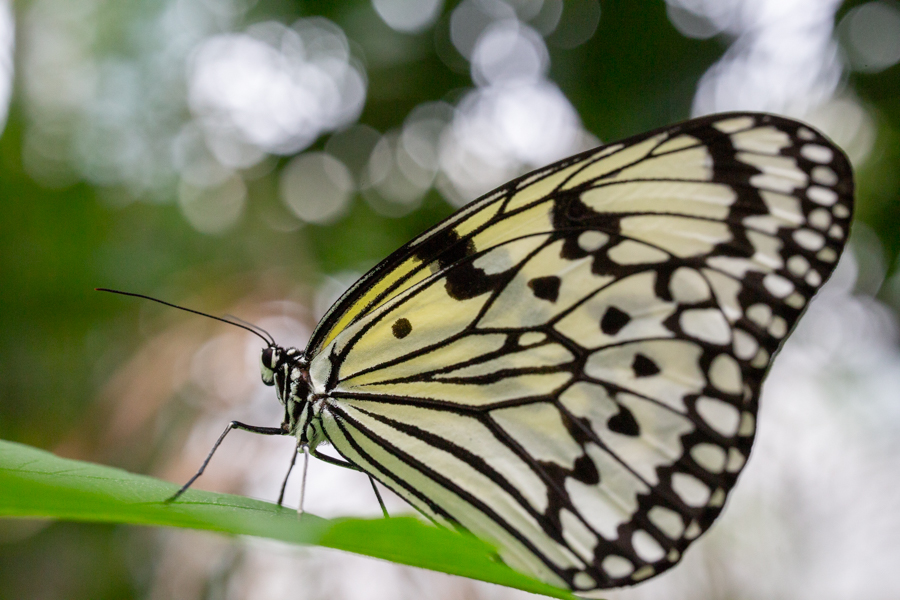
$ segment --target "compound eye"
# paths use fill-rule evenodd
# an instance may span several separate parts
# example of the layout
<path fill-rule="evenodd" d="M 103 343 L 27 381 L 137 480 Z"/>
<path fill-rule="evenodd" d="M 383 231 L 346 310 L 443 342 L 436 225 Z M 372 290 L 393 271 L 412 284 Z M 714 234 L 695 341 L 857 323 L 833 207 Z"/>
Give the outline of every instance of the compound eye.
<path fill-rule="evenodd" d="M 260 362 L 261 377 L 264 384 L 270 386 L 274 385 L 274 371 L 278 358 L 273 347 L 269 347 L 262 350 Z"/>

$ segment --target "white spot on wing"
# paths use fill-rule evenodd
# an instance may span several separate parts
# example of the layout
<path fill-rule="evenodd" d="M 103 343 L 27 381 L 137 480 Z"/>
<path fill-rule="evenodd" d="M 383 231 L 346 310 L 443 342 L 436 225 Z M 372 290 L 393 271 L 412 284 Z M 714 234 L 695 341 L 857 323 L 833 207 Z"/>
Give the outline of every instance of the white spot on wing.
<path fill-rule="evenodd" d="M 628 576 L 634 571 L 634 566 L 631 561 L 624 557 L 617 555 L 607 555 L 601 563 L 601 567 L 610 578 L 616 579 Z"/>
<path fill-rule="evenodd" d="M 798 309 L 805 305 L 806 301 L 805 297 L 799 292 L 795 292 L 784 299 L 785 304 L 794 308 Z"/>
<path fill-rule="evenodd" d="M 808 260 L 803 255 L 794 255 L 787 260 L 787 267 L 790 272 L 797 277 L 801 277 L 807 273 L 810 267 Z"/>
<path fill-rule="evenodd" d="M 713 127 L 722 132 L 727 134 L 731 134 L 743 130 L 751 128 L 755 123 L 754 117 L 749 116 L 742 116 L 740 117 L 732 118 L 713 123 Z"/>
<path fill-rule="evenodd" d="M 701 481 L 692 475 L 685 473 L 677 472 L 672 474 L 672 488 L 682 501 L 689 506 L 694 507 L 704 506 L 709 499 L 711 493 L 708 487 Z"/>
<path fill-rule="evenodd" d="M 740 367 L 736 360 L 728 354 L 720 354 L 713 359 L 709 369 L 710 383 L 723 392 L 733 394 L 740 394 L 743 383 Z"/>
<path fill-rule="evenodd" d="M 573 578 L 573 584 L 576 589 L 581 589 L 588 590 L 596 588 L 597 584 L 596 580 L 587 573 L 582 571 L 575 574 Z"/>
<path fill-rule="evenodd" d="M 577 242 L 580 248 L 586 252 L 592 252 L 597 250 L 609 241 L 609 235 L 600 231 L 592 230 L 581 232 L 578 238 Z"/>
<path fill-rule="evenodd" d="M 761 369 L 767 366 L 770 358 L 768 352 L 764 349 L 761 348 L 753 359 L 750 364 L 755 368 Z"/>
<path fill-rule="evenodd" d="M 832 186 L 838 182 L 838 175 L 829 167 L 819 165 L 813 168 L 811 172 L 811 177 L 813 181 L 819 184 L 827 186 Z"/>
<path fill-rule="evenodd" d="M 731 328 L 720 310 L 711 308 L 705 309 L 695 309 L 684 311 L 680 317 L 680 325 L 685 334 L 706 342 L 719 345 L 729 344 L 731 340 Z"/>
<path fill-rule="evenodd" d="M 794 191 L 797 187 L 802 187 L 805 183 L 779 176 L 766 173 L 750 176 L 750 184 L 764 191 L 768 191 L 790 193 Z"/>
<path fill-rule="evenodd" d="M 608 250 L 607 254 L 610 259 L 620 265 L 630 265 L 665 262 L 669 259 L 669 255 L 659 249 L 640 243 L 630 240 L 625 240 Z"/>
<path fill-rule="evenodd" d="M 726 493 L 723 488 L 717 488 L 713 493 L 708 502 L 708 506 L 713 507 L 720 507 L 724 504 Z"/>
<path fill-rule="evenodd" d="M 742 468 L 746 461 L 746 459 L 742 453 L 736 448 L 729 448 L 728 459 L 725 469 L 729 472 L 733 473 L 738 471 Z"/>
<path fill-rule="evenodd" d="M 699 525 L 696 521 L 692 521 L 689 525 L 684 534 L 684 538 L 691 540 L 699 536 L 702 531 Z"/>
<path fill-rule="evenodd" d="M 833 190 L 828 188 L 817 186 L 810 186 L 807 190 L 807 197 L 814 202 L 826 206 L 831 206 L 837 201 L 838 197 L 837 193 Z"/>
<path fill-rule="evenodd" d="M 794 284 L 786 278 L 780 275 L 774 273 L 770 273 L 763 278 L 763 285 L 768 292 L 777 298 L 784 298 L 794 291 Z"/>
<path fill-rule="evenodd" d="M 753 434 L 755 430 L 755 420 L 754 415 L 746 411 L 741 414 L 741 422 L 737 433 L 741 436 L 749 436 Z"/>
<path fill-rule="evenodd" d="M 725 437 L 732 437 L 737 433 L 740 421 L 740 414 L 737 408 L 730 404 L 718 399 L 702 396 L 696 400 L 696 410 L 705 423 L 712 429 Z"/>
<path fill-rule="evenodd" d="M 696 270 L 686 267 L 679 267 L 673 274 L 670 280 L 669 288 L 673 298 L 676 302 L 684 304 L 691 304 L 707 300 L 710 296 L 710 291 L 709 286 L 701 274 Z"/>
<path fill-rule="evenodd" d="M 765 304 L 758 303 L 751 306 L 747 309 L 746 314 L 749 319 L 762 327 L 767 327 L 771 320 L 772 314 L 771 307 Z"/>
<path fill-rule="evenodd" d="M 668 508 L 661 506 L 654 506 L 648 512 L 648 517 L 651 522 L 670 539 L 677 539 L 683 534 L 685 526 L 682 517 L 676 512 Z"/>
<path fill-rule="evenodd" d="M 700 443 L 691 448 L 690 453 L 695 462 L 706 470 L 712 473 L 720 473 L 724 470 L 726 463 L 726 453 L 723 447 L 714 444 L 706 443 Z"/>
<path fill-rule="evenodd" d="M 734 339 L 734 350 L 737 357 L 743 360 L 749 360 L 755 355 L 759 347 L 758 342 L 755 337 L 745 331 L 737 328 L 733 333 Z"/>
<path fill-rule="evenodd" d="M 647 532 L 643 530 L 636 530 L 632 536 L 632 545 L 637 555 L 643 560 L 647 562 L 655 562 L 663 558 L 665 551 L 655 539 Z"/>
<path fill-rule="evenodd" d="M 824 164 L 831 162 L 833 158 L 833 152 L 830 148 L 816 144 L 805 144 L 801 147 L 800 152 L 801 156 L 811 161 Z"/>
<path fill-rule="evenodd" d="M 783 337 L 787 334 L 787 323 L 783 317 L 779 316 L 774 316 L 769 326 L 768 331 L 772 336 L 779 339 Z"/>
<path fill-rule="evenodd" d="M 774 155 L 779 153 L 781 149 L 791 146 L 792 142 L 788 134 L 774 127 L 768 126 L 753 129 L 737 133 L 731 135 L 731 139 L 735 149 L 751 152 Z"/>
<path fill-rule="evenodd" d="M 794 231 L 792 237 L 796 243 L 805 249 L 813 251 L 818 250 L 824 246 L 825 240 L 823 236 L 819 233 L 810 229 L 799 229 Z"/>
<path fill-rule="evenodd" d="M 636 571 L 631 577 L 632 581 L 640 581 L 647 578 L 651 577 L 657 573 L 653 566 L 649 565 L 645 565 Z"/>
<path fill-rule="evenodd" d="M 544 332 L 530 331 L 522 334 L 519 338 L 519 345 L 524 347 L 539 343 L 545 340 L 547 336 Z"/>
<path fill-rule="evenodd" d="M 837 258 L 837 254 L 834 249 L 829 247 L 825 247 L 817 253 L 816 257 L 821 261 L 830 263 L 835 262 Z"/>

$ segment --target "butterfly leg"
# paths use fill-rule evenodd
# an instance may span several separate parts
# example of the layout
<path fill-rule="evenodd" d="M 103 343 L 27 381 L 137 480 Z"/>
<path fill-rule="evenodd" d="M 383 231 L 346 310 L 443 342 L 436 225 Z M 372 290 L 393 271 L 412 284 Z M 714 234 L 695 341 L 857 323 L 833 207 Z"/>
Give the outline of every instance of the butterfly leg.
<path fill-rule="evenodd" d="M 304 444 L 303 443 L 302 448 L 304 455 L 304 462 L 301 481 L 300 499 L 297 511 L 299 516 L 302 516 L 303 512 L 303 507 L 305 496 L 305 492 L 307 475 L 310 451 L 308 445 Z"/>
<path fill-rule="evenodd" d="M 292 458 L 289 467 L 282 484 L 277 504 L 280 506 L 282 505 L 289 477 L 295 465 L 296 461 L 297 455 L 300 451 L 300 444 L 299 439 L 294 451 L 292 453 Z"/>
<path fill-rule="evenodd" d="M 369 477 L 370 483 L 382 510 L 383 514 L 385 518 L 389 518 L 389 515 L 380 493 L 376 486 L 374 479 L 370 475 Z"/>
<path fill-rule="evenodd" d="M 310 449 L 311 455 L 316 458 L 325 462 L 341 467 L 363 472 L 359 467 L 349 462 L 318 453 L 314 449 Z M 374 479 L 369 475 L 369 479 L 385 518 L 390 518 L 380 493 L 375 485 Z"/>
<path fill-rule="evenodd" d="M 215 443 L 208 455 L 195 475 L 188 480 L 176 493 L 165 501 L 167 504 L 173 502 L 185 492 L 203 473 L 213 455 L 229 432 L 235 429 L 240 429 L 246 431 L 263 435 L 286 435 L 289 433 L 280 427 L 265 427 L 249 425 L 236 421 L 232 421 L 226 428 Z"/>
<path fill-rule="evenodd" d="M 335 458 L 319 453 L 314 449 L 310 449 L 309 452 L 315 458 L 324 462 L 345 468 L 358 471 L 362 471 L 360 468 L 350 462 Z"/>

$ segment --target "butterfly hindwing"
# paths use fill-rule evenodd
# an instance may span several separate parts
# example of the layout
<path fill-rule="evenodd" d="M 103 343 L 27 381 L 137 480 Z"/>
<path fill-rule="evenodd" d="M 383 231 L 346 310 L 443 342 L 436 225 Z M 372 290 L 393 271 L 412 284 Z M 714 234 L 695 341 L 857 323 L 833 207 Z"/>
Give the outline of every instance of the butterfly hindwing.
<path fill-rule="evenodd" d="M 774 355 L 817 289 L 829 277 L 846 240 L 852 208 L 852 174 L 844 154 L 818 133 L 796 121 L 746 112 L 700 118 L 585 153 L 517 179 L 475 202 L 397 251 L 357 283 L 324 318 L 307 347 L 313 391 L 328 398 L 320 423 L 325 437 L 347 459 L 370 473 L 438 523 L 464 528 L 497 542 L 506 561 L 549 582 L 582 592 L 637 582 L 670 567 L 717 516 L 750 452 L 761 385 Z"/>

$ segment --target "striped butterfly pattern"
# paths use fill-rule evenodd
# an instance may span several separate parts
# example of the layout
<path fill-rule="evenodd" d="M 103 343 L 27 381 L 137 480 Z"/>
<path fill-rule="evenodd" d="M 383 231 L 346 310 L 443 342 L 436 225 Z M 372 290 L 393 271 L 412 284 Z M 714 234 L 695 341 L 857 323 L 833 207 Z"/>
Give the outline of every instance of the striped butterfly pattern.
<path fill-rule="evenodd" d="M 751 450 L 761 386 L 774 356 L 818 288 L 831 275 L 847 237 L 852 212 L 853 178 L 846 156 L 819 133 L 802 123 L 766 114 L 732 113 L 695 119 L 583 153 L 517 179 L 474 202 L 392 254 L 351 287 L 321 320 L 305 351 L 272 345 L 263 351 L 263 380 L 275 386 L 286 413 L 282 429 L 310 448 L 329 442 L 346 460 L 386 485 L 439 525 L 467 530 L 494 542 L 508 565 L 588 597 L 594 590 L 636 583 L 670 568 L 718 516 Z"/>

